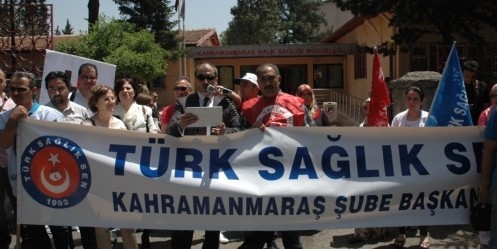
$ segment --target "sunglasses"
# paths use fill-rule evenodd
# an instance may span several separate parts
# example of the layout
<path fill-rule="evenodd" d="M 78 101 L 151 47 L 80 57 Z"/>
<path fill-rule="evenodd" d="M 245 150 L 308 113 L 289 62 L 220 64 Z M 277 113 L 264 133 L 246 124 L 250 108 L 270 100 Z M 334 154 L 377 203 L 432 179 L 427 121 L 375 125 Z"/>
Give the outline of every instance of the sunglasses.
<path fill-rule="evenodd" d="M 13 92 L 23 93 L 27 92 L 31 90 L 30 88 L 18 87 L 10 87 L 10 92 L 14 93 Z"/>
<path fill-rule="evenodd" d="M 189 89 L 188 87 L 176 87 L 172 90 L 177 91 L 185 91 Z"/>
<path fill-rule="evenodd" d="M 204 81 L 206 79 L 209 81 L 211 81 L 215 79 L 216 77 L 217 76 L 210 75 L 206 75 L 198 74 L 200 75 L 196 75 L 196 78 L 200 81 Z"/>

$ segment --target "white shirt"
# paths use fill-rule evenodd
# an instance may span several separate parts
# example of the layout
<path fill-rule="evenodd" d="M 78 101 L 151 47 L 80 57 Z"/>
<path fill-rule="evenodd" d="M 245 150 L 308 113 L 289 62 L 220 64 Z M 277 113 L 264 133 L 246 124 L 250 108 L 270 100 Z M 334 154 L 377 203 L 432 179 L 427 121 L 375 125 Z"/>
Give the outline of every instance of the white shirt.
<path fill-rule="evenodd" d="M 69 101 L 68 106 L 61 112 L 64 117 L 63 123 L 81 124 L 82 121 L 91 117 L 88 109 L 83 106 L 78 104 L 71 101 Z M 60 112 L 51 102 L 47 102 L 46 106 L 53 108 Z"/>
<path fill-rule="evenodd" d="M 155 123 L 152 116 L 152 109 L 147 106 L 137 104 L 134 101 L 126 113 L 121 104 L 117 104 L 115 108 L 114 114 L 119 116 L 123 122 L 126 126 L 128 130 L 132 130 L 136 131 L 145 132 L 147 131 L 147 124 L 149 133 L 161 133 L 158 127 Z"/>
<path fill-rule="evenodd" d="M 394 117 L 391 124 L 391 127 L 424 127 L 429 113 L 425 111 L 421 110 L 421 118 L 415 121 L 408 121 L 407 118 L 407 114 L 408 110 L 405 110 Z"/>
<path fill-rule="evenodd" d="M 83 95 L 80 91 L 81 90 L 77 89 L 76 92 L 71 92 L 68 97 L 71 99 L 72 95 L 75 94 L 73 101 L 72 99 L 71 101 L 84 107 L 88 109 L 88 112 L 92 115 L 95 113 L 92 113 L 88 106 L 88 99 L 85 97 Z"/>

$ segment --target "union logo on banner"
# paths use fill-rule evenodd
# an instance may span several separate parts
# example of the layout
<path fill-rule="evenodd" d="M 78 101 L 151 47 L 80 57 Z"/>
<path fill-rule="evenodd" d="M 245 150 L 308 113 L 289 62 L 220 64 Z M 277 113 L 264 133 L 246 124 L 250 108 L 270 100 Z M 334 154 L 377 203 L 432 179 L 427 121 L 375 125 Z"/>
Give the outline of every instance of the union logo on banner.
<path fill-rule="evenodd" d="M 39 203 L 45 206 L 53 208 L 67 208 L 78 204 L 84 199 L 89 191 L 91 184 L 91 173 L 88 161 L 82 149 L 74 142 L 66 138 L 55 136 L 41 136 L 31 142 L 26 148 L 21 157 L 21 178 L 23 187 L 30 196 Z"/>

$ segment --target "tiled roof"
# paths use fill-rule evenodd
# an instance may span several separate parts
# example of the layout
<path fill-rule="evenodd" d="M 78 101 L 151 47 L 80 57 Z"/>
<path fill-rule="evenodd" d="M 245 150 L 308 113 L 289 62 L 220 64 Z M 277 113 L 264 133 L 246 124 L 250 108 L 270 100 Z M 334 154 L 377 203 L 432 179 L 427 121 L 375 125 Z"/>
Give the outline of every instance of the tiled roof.
<path fill-rule="evenodd" d="M 209 44 L 203 44 L 207 41 L 210 40 L 213 46 L 220 46 L 221 44 L 219 38 L 215 29 L 197 29 L 195 30 L 185 30 L 184 33 L 184 37 L 185 45 L 188 46 L 194 46 L 198 47 L 205 46 L 209 46 Z M 181 38 L 183 34 L 181 32 L 177 35 Z"/>
<path fill-rule="evenodd" d="M 54 35 L 52 41 L 49 36 L 37 36 L 29 37 L 27 36 L 22 38 L 18 37 L 15 38 L 16 50 L 31 50 L 32 45 L 35 44 L 35 49 L 53 49 L 54 45 L 61 42 L 69 40 L 76 39 L 82 35 Z M 185 42 L 186 46 L 194 46 L 198 47 L 209 46 L 220 46 L 221 44 L 219 38 L 215 29 L 199 29 L 195 30 L 188 30 L 184 31 Z M 0 49 L 5 50 L 10 50 L 11 46 L 11 37 L 3 37 L 0 41 Z M 180 32 L 179 37 L 182 37 L 182 32 Z"/>
<path fill-rule="evenodd" d="M 34 43 L 34 49 L 53 49 L 53 45 L 59 42 L 75 39 L 80 35 L 61 35 L 59 36 L 53 36 L 53 39 L 50 38 L 50 36 L 35 36 L 15 37 L 15 48 L 19 50 L 26 50 L 26 48 L 32 49 Z M 12 41 L 10 37 L 3 37 L 0 41 L 0 49 L 5 50 L 11 50 L 11 41 Z"/>

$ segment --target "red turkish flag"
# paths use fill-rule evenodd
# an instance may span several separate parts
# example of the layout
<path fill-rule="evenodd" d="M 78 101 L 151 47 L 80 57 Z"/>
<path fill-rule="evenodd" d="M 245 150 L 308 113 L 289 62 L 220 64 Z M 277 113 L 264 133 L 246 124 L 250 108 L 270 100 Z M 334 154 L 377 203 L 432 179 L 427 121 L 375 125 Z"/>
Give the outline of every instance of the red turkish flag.
<path fill-rule="evenodd" d="M 369 126 L 374 127 L 389 127 L 389 122 L 388 117 L 387 108 L 390 104 L 390 97 L 381 66 L 380 60 L 377 51 L 375 51 L 373 62 L 372 79 L 372 87 L 370 95 L 370 100 L 368 116 L 368 122 Z"/>

